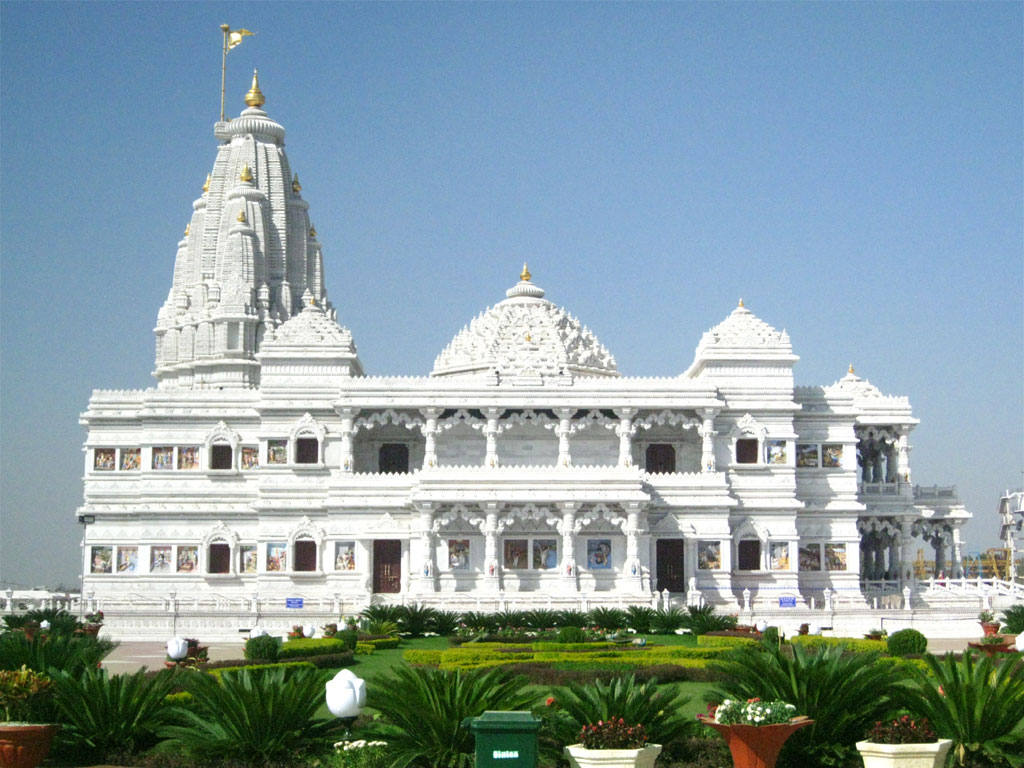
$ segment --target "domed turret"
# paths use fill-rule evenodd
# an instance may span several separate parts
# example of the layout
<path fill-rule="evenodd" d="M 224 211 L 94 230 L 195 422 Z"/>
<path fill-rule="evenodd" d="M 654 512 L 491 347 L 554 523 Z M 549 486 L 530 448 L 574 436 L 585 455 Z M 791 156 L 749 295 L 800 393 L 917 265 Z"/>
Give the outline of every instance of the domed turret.
<path fill-rule="evenodd" d="M 525 263 L 520 281 L 506 292 L 506 299 L 477 316 L 452 341 L 437 358 L 431 375 L 435 377 L 496 374 L 500 377 L 619 376 L 614 358 L 592 332 L 566 311 L 544 298 L 545 291 L 534 283 Z"/>
<path fill-rule="evenodd" d="M 256 73 L 245 99 L 247 106 L 237 118 L 215 124 L 214 135 L 221 142 L 212 172 L 208 175 L 177 254 L 171 291 L 158 315 L 155 375 L 160 387 L 256 386 L 259 382 L 259 365 L 256 355 L 266 334 L 302 310 L 302 296 L 306 291 L 333 317 L 324 287 L 321 249 L 311 230 L 307 203 L 301 198 L 301 187 L 284 151 L 284 128 L 270 118 L 262 108 L 266 101 Z"/>

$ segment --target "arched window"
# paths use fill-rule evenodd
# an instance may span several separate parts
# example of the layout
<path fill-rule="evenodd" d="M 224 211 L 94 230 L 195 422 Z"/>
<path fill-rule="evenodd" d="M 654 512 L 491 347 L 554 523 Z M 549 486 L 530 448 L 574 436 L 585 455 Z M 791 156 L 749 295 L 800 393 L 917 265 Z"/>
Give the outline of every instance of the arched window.
<path fill-rule="evenodd" d="M 743 539 L 738 542 L 737 549 L 737 569 L 743 571 L 752 571 L 761 570 L 761 542 L 757 539 Z"/>
<path fill-rule="evenodd" d="M 409 473 L 409 448 L 407 445 L 398 443 L 386 443 L 380 446 L 378 454 L 378 471 L 381 473 Z"/>
<path fill-rule="evenodd" d="M 295 462 L 298 464 L 315 464 L 319 462 L 319 440 L 315 437 L 307 436 L 297 437 L 295 444 Z"/>
<path fill-rule="evenodd" d="M 741 438 L 736 441 L 736 462 L 740 464 L 758 464 L 758 445 L 759 441 L 755 438 Z"/>
<path fill-rule="evenodd" d="M 671 473 L 676 471 L 676 452 L 674 447 L 669 444 L 655 443 L 647 446 L 645 454 L 645 463 L 646 471 L 650 473 Z"/>
<path fill-rule="evenodd" d="M 317 570 L 317 543 L 311 538 L 297 539 L 294 543 L 294 571 L 300 571 L 311 572 Z"/>
<path fill-rule="evenodd" d="M 229 470 L 233 468 L 233 453 L 231 443 L 215 443 L 211 445 L 209 453 L 211 470 Z"/>

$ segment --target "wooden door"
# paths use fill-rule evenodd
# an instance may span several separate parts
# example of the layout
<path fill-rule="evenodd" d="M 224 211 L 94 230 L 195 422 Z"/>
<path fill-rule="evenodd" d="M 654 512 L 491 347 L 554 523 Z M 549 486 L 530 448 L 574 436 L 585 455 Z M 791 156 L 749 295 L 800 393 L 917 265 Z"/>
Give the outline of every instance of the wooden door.
<path fill-rule="evenodd" d="M 373 550 L 373 593 L 400 593 L 401 559 L 401 542 L 397 540 L 375 540 Z"/>
<path fill-rule="evenodd" d="M 682 593 L 686 590 L 684 570 L 684 561 L 685 539 L 658 539 L 656 545 L 656 564 L 657 590 Z"/>

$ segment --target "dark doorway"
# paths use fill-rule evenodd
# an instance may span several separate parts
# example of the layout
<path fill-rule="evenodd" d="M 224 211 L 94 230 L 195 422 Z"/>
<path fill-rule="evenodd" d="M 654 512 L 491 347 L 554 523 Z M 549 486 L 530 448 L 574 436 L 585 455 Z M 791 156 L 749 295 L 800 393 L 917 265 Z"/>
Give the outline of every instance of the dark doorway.
<path fill-rule="evenodd" d="M 676 464 L 676 456 L 675 449 L 672 445 L 666 444 L 652 444 L 646 447 L 645 462 L 646 471 L 650 473 L 670 473 L 675 472 Z"/>
<path fill-rule="evenodd" d="M 739 439 L 736 443 L 736 462 L 742 464 L 758 464 L 758 439 Z"/>
<path fill-rule="evenodd" d="M 228 470 L 232 469 L 232 449 L 230 445 L 226 444 L 216 444 L 211 446 L 210 463 L 210 469 L 217 470 Z"/>
<path fill-rule="evenodd" d="M 373 593 L 400 593 L 401 555 L 401 542 L 397 540 L 375 540 L 373 551 L 374 566 L 373 571 Z"/>
<path fill-rule="evenodd" d="M 747 571 L 752 571 L 761 570 L 761 555 L 760 540 L 742 540 L 738 542 L 737 552 L 738 570 Z"/>
<path fill-rule="evenodd" d="M 656 545 L 656 572 L 657 584 L 656 589 L 660 592 L 666 590 L 679 593 L 685 592 L 686 588 L 684 568 L 685 539 L 658 539 Z"/>
<path fill-rule="evenodd" d="M 317 547 L 315 541 L 307 539 L 295 541 L 294 550 L 294 555 L 295 571 L 306 571 L 311 572 L 317 570 Z"/>
<path fill-rule="evenodd" d="M 315 464 L 319 462 L 319 441 L 315 438 L 298 438 L 296 441 L 296 463 L 303 464 Z"/>
<path fill-rule="evenodd" d="M 409 447 L 404 444 L 390 443 L 381 445 L 379 452 L 379 467 L 378 471 L 381 473 L 409 473 Z"/>
<path fill-rule="evenodd" d="M 230 572 L 230 546 L 226 543 L 212 543 L 209 547 L 209 559 L 208 572 L 212 574 L 226 574 Z"/>

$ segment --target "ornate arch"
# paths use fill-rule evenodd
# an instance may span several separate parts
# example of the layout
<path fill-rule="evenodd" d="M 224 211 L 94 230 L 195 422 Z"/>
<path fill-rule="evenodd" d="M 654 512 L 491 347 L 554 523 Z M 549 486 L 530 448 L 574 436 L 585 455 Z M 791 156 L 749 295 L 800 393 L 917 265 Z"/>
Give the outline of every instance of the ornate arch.
<path fill-rule="evenodd" d="M 472 414 L 465 408 L 456 410 L 452 415 L 442 419 L 438 418 L 438 428 L 442 431 L 446 431 L 460 425 L 465 425 L 475 430 L 482 430 L 486 424 L 486 420 Z"/>
<path fill-rule="evenodd" d="M 411 415 L 405 412 L 401 412 L 389 408 L 382 411 L 378 411 L 356 419 L 353 424 L 353 435 L 361 429 L 370 430 L 389 423 L 399 426 L 404 426 L 408 429 L 423 429 L 425 425 L 424 419 L 419 415 Z"/>
<path fill-rule="evenodd" d="M 209 552 L 211 544 L 219 542 L 226 543 L 229 547 L 229 561 L 228 574 L 235 574 L 237 570 L 237 562 L 240 536 L 222 521 L 218 521 L 215 525 L 210 528 L 202 538 L 200 544 L 200 572 L 206 574 L 209 569 Z"/>
<path fill-rule="evenodd" d="M 327 430 L 325 426 L 307 411 L 295 424 L 292 428 L 289 435 L 290 440 L 293 441 L 303 436 L 315 436 L 322 444 L 326 436 Z"/>
<path fill-rule="evenodd" d="M 767 437 L 767 429 L 749 413 L 745 413 L 734 425 L 729 434 L 733 441 L 742 438 L 755 438 L 763 442 Z"/>
<path fill-rule="evenodd" d="M 204 446 L 208 451 L 214 443 L 221 443 L 225 442 L 230 444 L 233 453 L 237 451 L 241 438 L 240 434 L 233 430 L 222 420 L 207 433 L 204 442 Z"/>
<path fill-rule="evenodd" d="M 667 409 L 661 410 L 663 411 L 651 413 L 640 419 L 635 419 L 633 423 L 634 429 L 648 429 L 653 427 L 666 425 L 678 427 L 683 430 L 702 428 L 702 421 L 694 417 L 688 417 L 684 414 Z"/>
<path fill-rule="evenodd" d="M 316 544 L 319 552 L 327 535 L 323 528 L 318 526 L 307 516 L 303 516 L 293 528 L 289 531 L 287 539 L 288 545 L 290 549 L 294 547 L 294 543 L 301 538 L 311 538 Z"/>
<path fill-rule="evenodd" d="M 755 538 L 759 540 L 763 545 L 767 545 L 771 533 L 768 528 L 758 521 L 750 517 L 746 517 L 733 529 L 732 534 L 735 541 L 746 539 Z"/>

